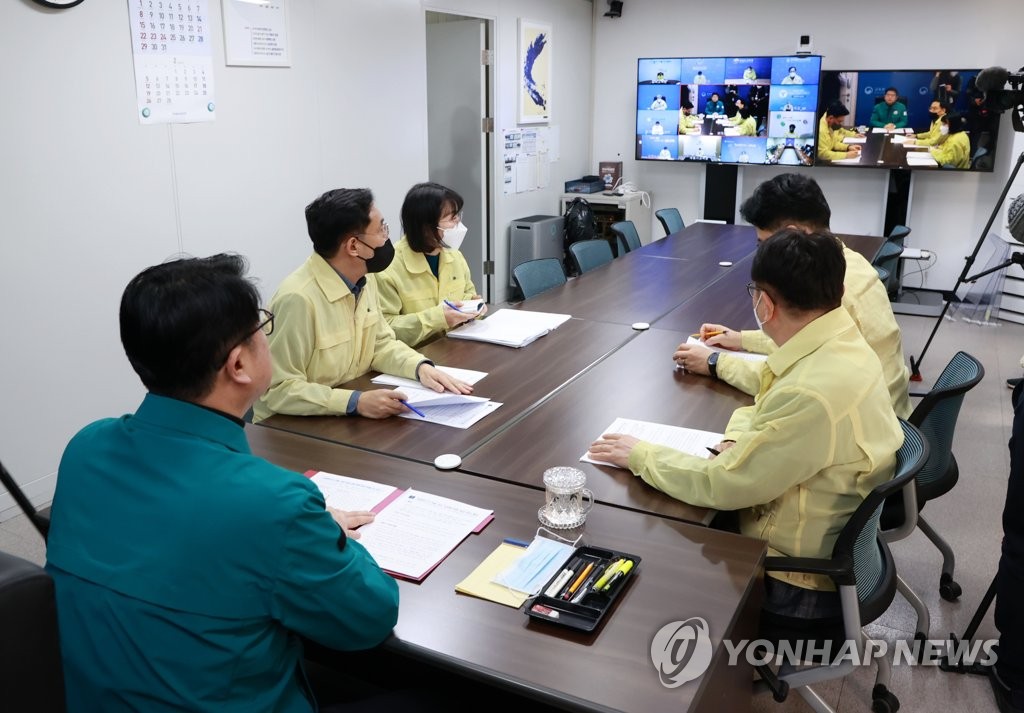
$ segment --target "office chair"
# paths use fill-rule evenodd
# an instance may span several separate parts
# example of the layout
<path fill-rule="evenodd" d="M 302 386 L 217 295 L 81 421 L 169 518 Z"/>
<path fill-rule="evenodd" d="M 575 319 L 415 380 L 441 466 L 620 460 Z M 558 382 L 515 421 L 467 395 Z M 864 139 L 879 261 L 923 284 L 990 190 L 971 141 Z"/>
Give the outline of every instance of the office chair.
<path fill-rule="evenodd" d="M 679 211 L 675 208 L 665 208 L 654 212 L 657 218 L 666 232 L 666 236 L 681 231 L 686 227 Z"/>
<path fill-rule="evenodd" d="M 65 694 L 53 579 L 45 571 L 36 565 L 4 552 L 0 552 L 0 632 L 0 689 L 2 693 L 4 710 L 46 713 L 63 713 L 65 709 Z"/>
<path fill-rule="evenodd" d="M 879 278 L 883 284 L 886 284 L 890 277 L 890 273 L 888 269 L 875 265 L 874 268 L 875 268 Z"/>
<path fill-rule="evenodd" d="M 985 368 L 972 356 L 960 350 L 951 360 L 940 375 L 930 392 L 925 395 L 907 420 L 921 430 L 929 444 L 929 455 L 927 461 L 916 477 L 912 503 L 902 494 L 897 494 L 886 501 L 881 520 L 881 527 L 887 541 L 896 541 L 909 535 L 916 526 L 938 548 L 944 558 L 939 583 L 940 596 L 947 601 L 957 601 L 963 590 L 953 578 L 956 557 L 952 549 L 920 514 L 926 503 L 950 491 L 958 481 L 958 466 L 952 451 L 952 443 L 957 419 L 965 394 L 982 380 Z M 899 588 L 918 614 L 917 636 L 928 634 L 929 620 L 927 608 L 905 583 Z"/>
<path fill-rule="evenodd" d="M 611 248 L 605 240 L 601 239 L 577 241 L 570 246 L 570 252 L 580 274 L 582 274 L 611 262 L 613 258 Z"/>
<path fill-rule="evenodd" d="M 897 573 L 891 553 L 877 526 L 886 499 L 911 483 L 928 458 L 928 445 L 924 436 L 916 427 L 900 419 L 905 441 L 897 452 L 894 478 L 875 487 L 855 511 L 839 534 L 830 559 L 794 557 L 768 557 L 765 561 L 765 571 L 782 571 L 820 574 L 830 577 L 836 584 L 842 607 L 842 622 L 827 620 L 817 623 L 771 615 L 768 619 L 762 613 L 762 629 L 759 636 L 770 641 L 802 639 L 842 641 L 856 641 L 858 652 L 863 655 L 867 641 L 861 627 L 876 620 L 889 608 L 897 590 Z M 824 681 L 844 677 L 856 669 L 856 664 L 845 657 L 839 664 L 797 669 L 785 663 L 776 675 L 766 665 L 755 667 L 762 680 L 755 683 L 755 692 L 771 691 L 776 701 L 784 701 L 790 689 L 795 688 L 812 709 L 821 713 L 834 713 L 833 709 L 809 686 Z M 888 689 L 891 667 L 887 657 L 877 657 L 878 671 L 872 693 L 872 710 L 881 713 L 899 709 L 899 701 Z M 834 648 L 830 657 L 835 658 L 837 652 Z"/>
<path fill-rule="evenodd" d="M 625 243 L 627 252 L 640 248 L 641 244 L 640 238 L 632 221 L 626 220 L 612 223 L 609 229 Z"/>
<path fill-rule="evenodd" d="M 521 263 L 513 269 L 513 275 L 516 283 L 523 294 L 524 299 L 528 299 L 543 292 L 565 284 L 567 280 L 560 260 L 556 258 L 542 258 Z"/>
<path fill-rule="evenodd" d="M 878 270 L 879 276 L 886 288 L 887 293 L 892 296 L 897 292 L 898 286 L 897 282 L 898 266 L 903 250 L 902 245 L 888 240 L 880 247 L 871 264 Z"/>
<path fill-rule="evenodd" d="M 19 487 L 13 477 L 0 461 L 0 483 L 10 494 L 25 515 L 46 541 L 50 522 L 48 508 L 38 512 L 29 499 Z"/>

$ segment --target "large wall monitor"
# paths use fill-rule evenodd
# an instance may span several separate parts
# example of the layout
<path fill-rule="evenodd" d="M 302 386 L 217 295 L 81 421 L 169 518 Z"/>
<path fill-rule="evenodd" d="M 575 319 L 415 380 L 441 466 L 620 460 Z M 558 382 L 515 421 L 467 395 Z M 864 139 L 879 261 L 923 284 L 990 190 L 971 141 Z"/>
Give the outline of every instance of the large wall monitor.
<path fill-rule="evenodd" d="M 821 111 L 839 102 L 850 113 L 842 118 L 842 129 L 860 134 L 830 141 L 824 133 L 819 134 L 817 164 L 844 167 L 992 171 L 998 132 L 998 114 L 974 84 L 979 70 L 932 69 L 920 70 L 822 71 L 821 76 Z M 935 119 L 944 112 L 952 118 L 944 134 L 940 128 L 944 122 Z M 843 148 L 858 147 L 844 155 Z"/>
<path fill-rule="evenodd" d="M 638 60 L 636 107 L 636 159 L 641 160 L 691 161 L 744 164 L 810 165 L 814 162 L 821 56 L 765 57 L 643 58 Z"/>

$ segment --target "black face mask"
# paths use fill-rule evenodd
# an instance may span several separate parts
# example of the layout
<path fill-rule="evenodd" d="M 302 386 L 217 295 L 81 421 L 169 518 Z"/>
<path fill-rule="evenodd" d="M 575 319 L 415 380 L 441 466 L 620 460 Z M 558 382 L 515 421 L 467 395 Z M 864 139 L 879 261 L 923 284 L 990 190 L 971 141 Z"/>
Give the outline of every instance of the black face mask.
<path fill-rule="evenodd" d="M 939 114 L 936 112 L 929 112 L 929 115 L 933 121 L 937 120 L 939 118 Z"/>
<path fill-rule="evenodd" d="M 374 252 L 373 256 L 369 259 L 363 258 L 366 263 L 368 273 L 377 273 L 386 269 L 391 263 L 394 257 L 394 248 L 389 238 L 384 244 L 376 248 L 371 248 Z M 371 247 L 363 241 L 358 240 L 367 247 Z"/>

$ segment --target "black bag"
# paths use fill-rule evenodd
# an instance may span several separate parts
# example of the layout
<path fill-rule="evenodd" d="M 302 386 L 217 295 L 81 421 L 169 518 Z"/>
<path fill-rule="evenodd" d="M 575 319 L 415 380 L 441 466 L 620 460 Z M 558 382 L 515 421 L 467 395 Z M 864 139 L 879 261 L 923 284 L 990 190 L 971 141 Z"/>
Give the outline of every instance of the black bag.
<path fill-rule="evenodd" d="M 564 246 L 566 253 L 565 263 L 567 274 L 575 274 L 575 268 L 569 257 L 569 246 L 578 241 L 594 239 L 597 237 L 597 226 L 595 217 L 588 201 L 581 197 L 576 197 L 567 205 L 564 217 Z"/>

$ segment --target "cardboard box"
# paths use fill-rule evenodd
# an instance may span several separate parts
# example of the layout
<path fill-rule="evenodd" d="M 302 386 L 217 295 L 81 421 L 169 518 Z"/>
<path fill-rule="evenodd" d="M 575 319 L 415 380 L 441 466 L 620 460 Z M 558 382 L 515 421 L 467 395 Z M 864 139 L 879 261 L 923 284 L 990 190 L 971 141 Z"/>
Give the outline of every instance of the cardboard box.
<path fill-rule="evenodd" d="M 621 161 L 617 162 L 600 162 L 599 167 L 599 174 L 602 179 L 605 190 L 612 190 L 616 183 L 622 176 L 623 163 Z"/>

